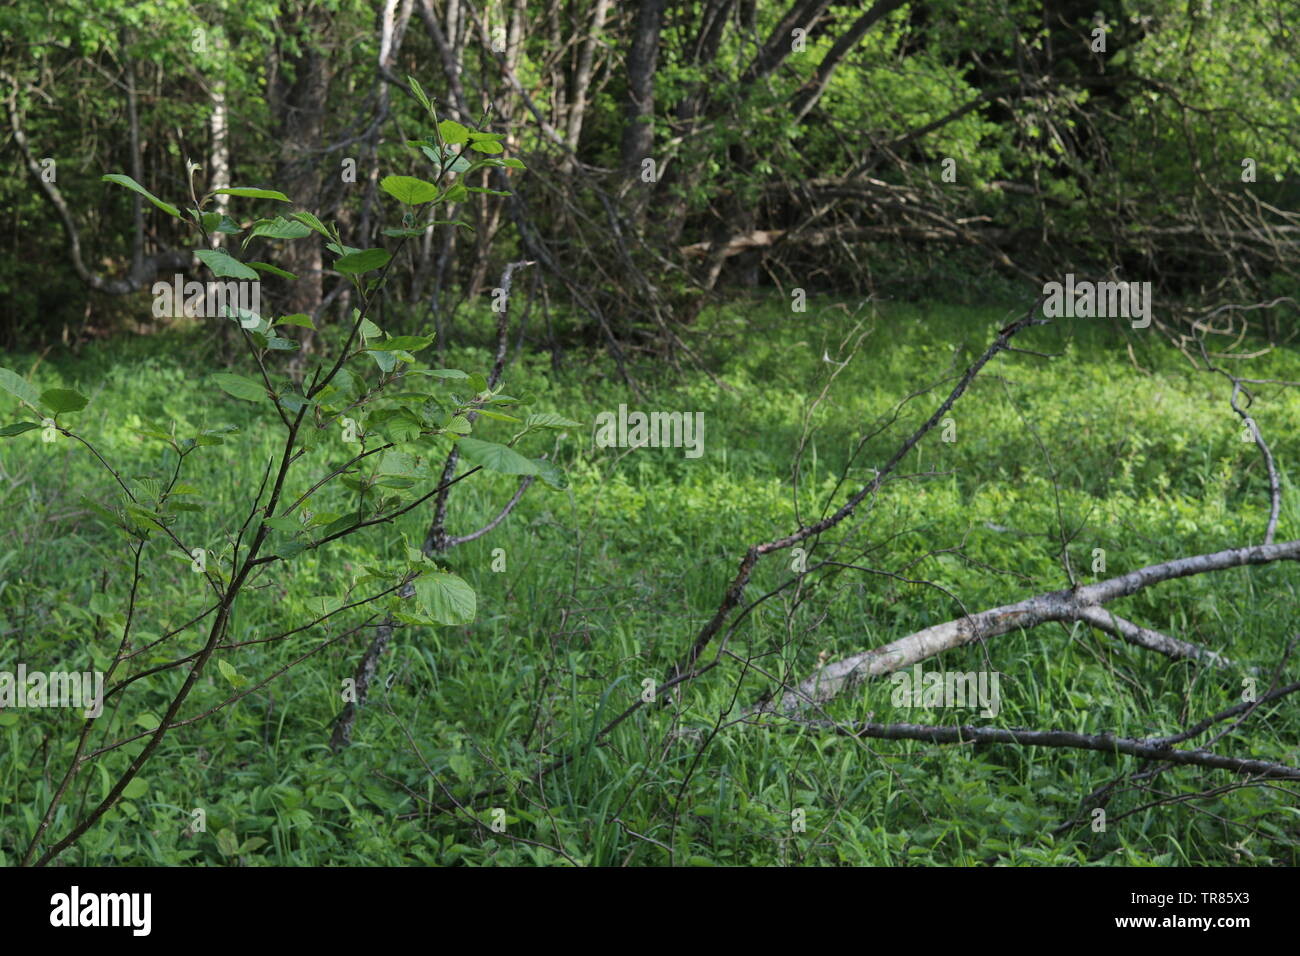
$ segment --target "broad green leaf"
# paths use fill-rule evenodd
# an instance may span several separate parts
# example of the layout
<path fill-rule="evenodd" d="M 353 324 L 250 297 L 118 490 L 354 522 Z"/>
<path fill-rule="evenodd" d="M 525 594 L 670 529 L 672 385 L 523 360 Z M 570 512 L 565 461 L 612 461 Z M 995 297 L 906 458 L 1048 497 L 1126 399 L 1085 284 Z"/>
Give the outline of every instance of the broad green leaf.
<path fill-rule="evenodd" d="M 36 424 L 31 422 L 19 422 L 0 427 L 0 437 L 12 437 L 40 427 Z"/>
<path fill-rule="evenodd" d="M 451 172 L 459 173 L 470 169 L 471 164 L 468 160 L 458 155 L 456 151 L 448 147 L 441 150 L 422 144 L 421 149 L 430 160 L 437 166 Z"/>
<path fill-rule="evenodd" d="M 278 267 L 264 262 L 256 261 L 251 261 L 246 264 L 261 272 L 266 272 L 287 279 L 296 280 L 297 276 L 294 274 Z"/>
<path fill-rule="evenodd" d="M 142 186 L 131 177 L 124 174 L 107 174 L 102 176 L 102 180 L 114 183 L 125 187 L 143 196 L 158 208 L 179 219 L 184 218 L 180 210 L 176 207 L 159 199 Z"/>
<path fill-rule="evenodd" d="M 216 840 L 218 850 L 223 856 L 228 857 L 235 856 L 238 852 L 238 838 L 231 829 L 227 828 L 218 832 Z"/>
<path fill-rule="evenodd" d="M 323 538 L 348 530 L 365 519 L 366 515 L 362 512 L 353 512 L 342 516 L 322 529 L 319 536 Z"/>
<path fill-rule="evenodd" d="M 137 799 L 144 796 L 149 790 L 148 779 L 136 776 L 125 786 L 122 792 L 122 796 L 129 799 Z"/>
<path fill-rule="evenodd" d="M 222 249 L 212 250 L 205 249 L 196 251 L 196 256 L 207 265 L 210 270 L 218 277 L 230 277 L 240 279 L 254 280 L 258 279 L 258 273 L 248 266 L 232 257 Z"/>
<path fill-rule="evenodd" d="M 237 688 L 246 683 L 246 679 L 237 673 L 233 666 L 223 660 L 218 660 L 217 665 L 218 669 L 222 675 L 233 687 Z"/>
<path fill-rule="evenodd" d="M 462 455 L 470 461 L 483 467 L 488 470 L 504 474 L 519 475 L 538 475 L 538 467 L 536 462 L 525 457 L 505 445 L 468 438 L 461 438 L 458 442 Z"/>
<path fill-rule="evenodd" d="M 427 572 L 415 580 L 416 601 L 421 610 L 437 623 L 452 626 L 457 626 L 471 623 L 476 615 L 476 597 L 472 588 L 462 579 L 456 575 L 444 572 Z"/>
<path fill-rule="evenodd" d="M 552 412 L 543 412 L 528 415 L 525 421 L 526 428 L 539 428 L 559 430 L 582 427 L 582 423 L 571 420 Z"/>
<path fill-rule="evenodd" d="M 303 222 L 290 220 L 277 215 L 274 219 L 261 219 L 256 222 L 242 244 L 241 248 L 246 248 L 247 244 L 257 237 L 262 236 L 279 239 L 293 239 L 302 238 L 311 234 L 311 228 Z"/>
<path fill-rule="evenodd" d="M 237 234 L 242 231 L 241 227 L 228 216 L 214 212 L 202 214 L 202 221 L 203 227 L 208 233 Z"/>
<path fill-rule="evenodd" d="M 263 198 L 286 202 L 292 201 L 286 195 L 278 191 L 258 188 L 236 187 L 229 187 L 212 190 L 212 194 L 217 195 L 221 194 L 245 198 Z"/>
<path fill-rule="evenodd" d="M 367 349 L 383 351 L 404 350 L 413 352 L 425 348 L 432 343 L 432 337 L 420 336 L 399 336 L 380 342 L 368 342 Z"/>
<path fill-rule="evenodd" d="M 521 423 L 520 419 L 497 412 L 485 409 L 478 409 L 477 414 L 485 418 L 512 423 Z"/>
<path fill-rule="evenodd" d="M 49 389 L 41 394 L 41 403 L 56 414 L 82 410 L 89 401 L 77 391 L 69 389 Z"/>
<path fill-rule="evenodd" d="M 305 211 L 292 212 L 292 217 L 305 224 L 315 231 L 329 239 L 329 233 L 322 222 L 312 213 Z"/>
<path fill-rule="evenodd" d="M 254 402 L 259 401 L 267 397 L 267 392 L 264 385 L 249 378 L 231 373 L 217 373 L 212 376 L 212 381 L 221 389 L 234 397 Z"/>
<path fill-rule="evenodd" d="M 486 140 L 477 140 L 470 143 L 469 148 L 481 153 L 494 154 L 503 152 L 503 148 L 499 142 L 484 139 Z"/>
<path fill-rule="evenodd" d="M 290 325 L 314 329 L 315 327 L 310 316 L 303 313 L 297 313 L 283 316 L 275 321 L 274 325 Z"/>
<path fill-rule="evenodd" d="M 441 121 L 438 125 L 439 134 L 444 144 L 451 146 L 462 145 L 470 140 L 470 131 L 461 124 L 448 119 Z"/>
<path fill-rule="evenodd" d="M 359 274 L 383 267 L 391 258 L 391 253 L 381 248 L 373 248 L 362 251 L 344 255 L 335 262 L 334 267 L 338 272 L 345 274 Z"/>
<path fill-rule="evenodd" d="M 564 490 L 568 485 L 566 476 L 550 459 L 539 459 L 535 461 L 538 466 L 538 474 L 542 481 L 549 486 L 558 490 Z"/>
<path fill-rule="evenodd" d="M 0 387 L 11 394 L 35 408 L 39 408 L 40 398 L 34 387 L 23 378 L 7 368 L 0 367 Z"/>
<path fill-rule="evenodd" d="M 437 198 L 439 194 L 439 188 L 431 183 L 414 177 L 397 175 L 390 175 L 381 180 L 379 186 L 403 204 L 414 206 L 429 202 Z"/>
<path fill-rule="evenodd" d="M 315 400 L 305 398 L 303 395 L 293 392 L 285 392 L 278 397 L 278 403 L 289 412 L 296 413 L 305 406 L 312 406 L 316 405 Z M 293 343 L 293 347 L 297 348 L 297 343 Z M 278 341 L 287 341 L 285 340 L 275 340 Z"/>
<path fill-rule="evenodd" d="M 405 374 L 414 374 L 425 375 L 441 379 L 450 380 L 461 380 L 468 379 L 468 374 L 463 371 L 455 369 L 411 369 Z"/>

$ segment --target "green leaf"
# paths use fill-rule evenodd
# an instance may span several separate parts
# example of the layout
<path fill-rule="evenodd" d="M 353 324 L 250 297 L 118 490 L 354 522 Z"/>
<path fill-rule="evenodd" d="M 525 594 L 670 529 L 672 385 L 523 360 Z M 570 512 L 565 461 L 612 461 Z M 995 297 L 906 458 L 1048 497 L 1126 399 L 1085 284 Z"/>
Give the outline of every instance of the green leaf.
<path fill-rule="evenodd" d="M 413 93 L 428 112 L 432 112 L 432 108 L 429 99 L 426 94 L 421 85 L 413 76 L 408 75 L 407 78 Z"/>
<path fill-rule="evenodd" d="M 483 153 L 494 154 L 503 152 L 503 148 L 499 142 L 485 139 L 473 141 L 469 145 L 470 149 Z"/>
<path fill-rule="evenodd" d="M 329 239 L 329 232 L 321 221 L 312 213 L 305 211 L 292 212 L 292 217 L 305 224 L 315 231 Z"/>
<path fill-rule="evenodd" d="M 223 250 L 205 250 L 196 251 L 196 256 L 207 265 L 210 270 L 218 277 L 230 277 L 240 279 L 254 280 L 258 279 L 258 273 L 248 266 L 236 260 Z"/>
<path fill-rule="evenodd" d="M 327 525 L 320 532 L 320 537 L 325 538 L 345 531 L 365 520 L 366 514 L 359 511 L 344 515 Z"/>
<path fill-rule="evenodd" d="M 88 400 L 77 391 L 69 389 L 49 389 L 41 394 L 41 402 L 50 410 L 56 414 L 78 411 L 86 407 Z"/>
<path fill-rule="evenodd" d="M 274 325 L 290 325 L 314 329 L 315 327 L 310 316 L 304 313 L 297 313 L 283 316 L 275 321 Z"/>
<path fill-rule="evenodd" d="M 144 796 L 149 790 L 148 779 L 136 776 L 126 785 L 122 792 L 122 796 L 129 799 L 138 799 Z"/>
<path fill-rule="evenodd" d="M 508 168 L 519 169 L 525 169 L 527 168 L 523 162 L 514 158 L 503 158 L 501 161 L 503 165 Z"/>
<path fill-rule="evenodd" d="M 451 626 L 457 626 L 471 623 L 476 615 L 476 597 L 472 588 L 462 579 L 454 574 L 442 572 L 427 572 L 414 581 L 417 604 L 424 613 L 436 623 Z"/>
<path fill-rule="evenodd" d="M 468 160 L 460 156 L 450 147 L 445 148 L 439 151 L 427 146 L 421 146 L 422 150 L 431 161 L 446 172 L 460 173 L 470 169 L 471 165 Z"/>
<path fill-rule="evenodd" d="M 212 381 L 221 389 L 234 397 L 249 401 L 259 401 L 267 397 L 267 391 L 263 384 L 246 377 L 230 373 L 217 373 L 212 376 Z"/>
<path fill-rule="evenodd" d="M 437 198 L 439 194 L 439 188 L 431 183 L 414 177 L 397 175 L 390 175 L 381 180 L 379 186 L 403 204 L 414 206 L 429 202 Z"/>
<path fill-rule="evenodd" d="M 468 379 L 468 374 L 463 371 L 455 369 L 409 369 L 406 374 L 414 374 L 425 375 L 441 379 L 450 380 L 461 380 Z"/>
<path fill-rule="evenodd" d="M 425 348 L 433 342 L 432 337 L 420 336 L 397 336 L 381 342 L 369 342 L 366 348 L 379 351 L 407 350 L 413 352 Z"/>
<path fill-rule="evenodd" d="M 538 467 L 536 462 L 525 457 L 504 445 L 468 438 L 461 438 L 458 442 L 462 455 L 470 461 L 488 470 L 504 474 L 519 475 L 538 475 Z"/>
<path fill-rule="evenodd" d="M 571 420 L 552 412 L 533 413 L 526 417 L 525 428 L 539 428 L 559 430 L 582 427 L 582 423 Z"/>
<path fill-rule="evenodd" d="M 238 854 L 238 840 L 233 831 L 227 828 L 218 832 L 216 841 L 218 850 L 223 856 L 228 857 Z"/>
<path fill-rule="evenodd" d="M 462 145 L 470 140 L 470 131 L 460 123 L 448 119 L 438 123 L 438 129 L 442 142 L 449 146 Z"/>
<path fill-rule="evenodd" d="M 536 463 L 538 467 L 538 474 L 544 483 L 557 490 L 563 490 L 568 487 L 567 477 L 550 459 L 537 459 Z"/>
<path fill-rule="evenodd" d="M 294 280 L 298 279 L 296 275 L 278 267 L 270 264 L 258 261 L 251 261 L 246 264 L 261 272 L 266 272 L 287 279 Z"/>
<path fill-rule="evenodd" d="M 35 389 L 23 378 L 7 368 L 0 367 L 0 387 L 34 408 L 39 408 L 40 398 Z"/>
<path fill-rule="evenodd" d="M 344 255 L 336 261 L 334 266 L 337 271 L 344 274 L 359 274 L 383 267 L 391 258 L 391 253 L 381 248 L 375 248 Z"/>
<path fill-rule="evenodd" d="M 307 610 L 316 618 L 321 618 L 333 613 L 343 606 L 343 600 L 336 595 L 317 595 L 308 597 L 304 601 Z"/>
<path fill-rule="evenodd" d="M 224 444 L 224 440 L 219 435 L 235 432 L 239 430 L 238 426 L 227 425 L 204 430 L 194 439 L 195 445 L 200 446 L 220 445 Z"/>
<path fill-rule="evenodd" d="M 143 196 L 158 208 L 179 219 L 184 218 L 180 210 L 176 207 L 159 199 L 128 175 L 114 173 L 102 176 L 102 181 L 108 181 L 125 187 Z"/>
<path fill-rule="evenodd" d="M 15 436 L 40 427 L 36 424 L 31 422 L 19 422 L 0 427 L 0 437 L 6 438 Z"/>
<path fill-rule="evenodd" d="M 296 413 L 306 406 L 314 406 L 317 404 L 315 400 L 309 399 L 302 395 L 295 392 L 285 392 L 279 396 L 278 403 L 284 408 L 292 413 Z M 288 341 L 289 340 L 274 340 L 276 343 Z M 297 349 L 297 342 L 292 343 L 293 348 Z"/>
<path fill-rule="evenodd" d="M 456 183 L 447 190 L 443 197 L 445 202 L 452 203 L 463 200 L 468 194 L 468 189 L 462 184 Z"/>
<path fill-rule="evenodd" d="M 273 219 L 261 219 L 256 221 L 252 229 L 246 237 L 241 248 L 245 248 L 250 241 L 259 236 L 278 239 L 293 239 L 302 238 L 311 234 L 311 228 L 306 224 L 300 221 L 292 221 L 281 216 L 277 216 Z"/>
<path fill-rule="evenodd" d="M 246 678 L 240 676 L 234 668 L 227 662 L 223 660 L 218 660 L 217 665 L 218 669 L 222 675 L 233 687 L 238 688 L 248 681 Z"/>
<path fill-rule="evenodd" d="M 235 187 L 213 189 L 212 194 L 217 195 L 221 194 L 245 198 L 263 198 L 286 202 L 292 202 L 287 196 L 279 191 L 257 188 Z"/>

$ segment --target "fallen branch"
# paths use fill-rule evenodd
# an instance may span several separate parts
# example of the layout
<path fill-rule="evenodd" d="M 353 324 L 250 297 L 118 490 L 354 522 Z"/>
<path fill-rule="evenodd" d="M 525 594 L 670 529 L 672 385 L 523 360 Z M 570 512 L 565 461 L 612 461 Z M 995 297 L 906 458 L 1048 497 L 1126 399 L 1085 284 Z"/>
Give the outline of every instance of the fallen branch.
<path fill-rule="evenodd" d="M 845 724 L 822 720 L 798 720 L 798 725 L 833 731 L 846 736 L 893 740 L 912 740 L 940 744 L 982 743 L 1081 749 L 1118 754 L 1182 765 L 1202 766 L 1273 779 L 1300 780 L 1300 769 L 1276 762 L 1223 756 L 1203 749 L 1177 751 L 1164 742 L 1120 737 L 1108 733 L 1096 735 L 1054 730 L 1043 731 L 965 726 L 949 727 L 907 724 L 884 724 L 869 722 Z"/>
<path fill-rule="evenodd" d="M 890 474 L 919 441 L 940 422 L 986 364 L 1000 352 L 1008 349 L 1011 338 L 1029 326 L 1047 324 L 1047 319 L 1034 317 L 1040 303 L 1039 298 L 1021 318 L 1005 327 L 985 352 L 967 370 L 949 395 L 926 421 L 905 440 L 869 482 L 834 513 L 781 539 L 751 546 L 745 555 L 735 576 L 713 616 L 702 628 L 685 657 L 668 671 L 667 679 L 672 679 L 692 671 L 700 656 L 721 629 L 739 603 L 759 559 L 764 555 L 797 545 L 834 527 L 853 514 L 861 503 L 880 488 Z"/>
<path fill-rule="evenodd" d="M 1231 662 L 1209 649 L 1138 626 L 1103 609 L 1101 605 L 1166 580 L 1240 566 L 1300 559 L 1300 540 L 1228 550 L 1151 565 L 1114 578 L 1073 589 L 1058 590 L 928 627 L 880 647 L 827 664 L 779 699 L 761 704 L 755 710 L 792 712 L 809 703 L 823 703 L 864 680 L 888 674 L 962 645 L 1045 623 L 1079 621 L 1175 659 L 1193 659 L 1221 666 L 1231 666 Z"/>

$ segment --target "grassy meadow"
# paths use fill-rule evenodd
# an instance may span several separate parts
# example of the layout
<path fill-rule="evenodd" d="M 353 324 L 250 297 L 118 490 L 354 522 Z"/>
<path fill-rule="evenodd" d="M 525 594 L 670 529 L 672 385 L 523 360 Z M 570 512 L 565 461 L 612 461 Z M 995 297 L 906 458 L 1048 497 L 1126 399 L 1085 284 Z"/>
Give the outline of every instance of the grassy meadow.
<path fill-rule="evenodd" d="M 872 570 L 843 569 L 758 603 L 728 641 L 723 659 L 666 705 L 642 708 L 598 742 L 593 738 L 681 654 L 716 607 L 747 546 L 782 536 L 847 499 L 934 408 L 1017 309 L 985 306 L 816 300 L 800 315 L 776 295 L 703 313 L 699 365 L 632 364 L 640 395 L 615 376 L 607 356 L 570 351 L 557 371 L 546 353 L 519 355 L 503 376 L 509 392 L 589 426 L 546 438 L 568 488 L 534 487 L 495 531 L 438 557 L 477 591 L 477 620 L 464 627 L 398 629 L 348 749 L 330 752 L 330 728 L 370 632 L 332 643 L 232 706 L 171 732 L 119 807 L 59 859 L 66 864 L 329 865 L 576 863 L 595 865 L 1003 864 L 1250 865 L 1300 863 L 1300 812 L 1285 786 L 1238 787 L 1228 772 L 1178 768 L 1110 796 L 1105 831 L 1095 831 L 1080 801 L 1138 763 L 1127 757 L 1076 750 L 858 740 L 768 718 L 760 728 L 737 719 L 781 675 L 800 680 L 818 665 L 961 615 L 1069 585 L 1059 557 L 1064 526 L 1072 568 L 1086 582 L 1164 560 L 1262 541 L 1268 509 L 1265 465 L 1230 407 L 1227 379 L 1198 370 L 1157 334 L 1098 320 L 1062 320 L 1018 337 L 1023 352 L 998 356 L 954 408 L 948 428 L 930 433 L 857 517 L 825 537 L 814 554 Z M 1151 654 L 1081 625 L 1045 625 L 944 654 L 924 667 L 1001 674 L 1001 712 L 893 707 L 889 681 L 868 684 L 827 707 L 834 719 L 1038 728 L 1143 737 L 1174 733 L 1237 702 L 1251 665 L 1266 689 L 1290 638 L 1300 631 L 1300 568 L 1284 562 L 1167 582 L 1111 605 L 1123 617 L 1221 652 L 1241 666 L 1217 671 Z M 0 662 L 79 671 L 108 665 L 120 639 L 132 567 L 127 541 L 81 500 L 110 500 L 113 482 L 84 447 L 34 431 L 0 442 Z M 185 461 L 200 509 L 181 516 L 188 537 L 217 550 L 243 517 L 282 436 L 265 407 L 233 399 L 207 382 L 216 362 L 209 328 L 197 327 L 0 360 L 41 388 L 75 387 L 91 400 L 72 422 L 122 474 L 162 477 L 161 444 L 142 430 L 240 428 Z M 250 642 L 309 622 L 322 597 L 352 595 L 363 568 L 419 546 L 431 515 L 423 509 L 272 568 L 237 605 L 229 641 Z M 71 757 L 80 718 L 65 710 L 0 711 L 0 864 L 18 861 Z M 180 714 L 189 718 L 219 705 L 239 682 L 264 680 L 369 614 L 362 609 L 278 641 L 220 652 Z M 150 543 L 132 625 L 136 648 L 179 628 L 205 608 L 203 581 L 180 555 Z M 704 412 L 703 456 L 688 459 L 681 449 L 594 448 L 590 423 L 623 402 L 631 409 Z M 1300 457 L 1300 391 L 1261 385 L 1253 412 L 1284 473 L 1279 541 L 1300 537 L 1300 505 L 1289 477 Z M 106 704 L 92 747 L 153 728 L 185 676 L 180 667 L 143 678 Z M 1300 714 L 1290 698 L 1261 708 L 1217 744 L 1226 752 L 1295 764 L 1300 758 Z M 480 472 L 452 490 L 451 532 L 474 531 L 510 498 L 518 479 Z M 99 800 L 144 740 L 108 752 L 76 780 L 50 831 L 66 833 L 77 809 Z M 1290 346 L 1230 364 L 1252 378 L 1300 380 L 1300 350 Z M 449 368 L 487 371 L 487 311 L 459 332 L 483 339 L 438 359 Z M 207 631 L 193 626 L 131 662 L 139 671 L 198 650 Z M 792 577 L 784 551 L 759 565 L 746 605 Z M 504 442 L 509 424 L 480 420 L 474 434 Z M 506 835 L 479 825 L 451 802 L 489 822 L 500 807 Z M 341 446 L 316 450 L 320 466 L 340 459 Z"/>

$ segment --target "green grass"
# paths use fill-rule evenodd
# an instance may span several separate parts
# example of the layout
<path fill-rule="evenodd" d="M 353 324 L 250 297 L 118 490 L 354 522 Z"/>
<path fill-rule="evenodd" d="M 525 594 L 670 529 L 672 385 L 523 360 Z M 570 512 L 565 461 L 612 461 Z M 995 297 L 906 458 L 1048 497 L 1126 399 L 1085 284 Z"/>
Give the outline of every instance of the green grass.
<path fill-rule="evenodd" d="M 1133 759 L 1069 750 L 860 741 L 787 726 L 758 728 L 732 722 L 771 682 L 732 658 L 688 686 L 674 706 L 641 709 L 596 746 L 592 735 L 658 679 L 710 616 L 748 544 L 779 537 L 854 492 L 932 410 L 1013 312 L 994 308 L 893 305 L 862 312 L 862 343 L 813 412 L 796 491 L 791 469 L 812 401 L 823 389 L 856 318 L 827 301 L 797 315 L 778 299 L 738 303 L 702 318 L 708 372 L 637 368 L 642 398 L 614 379 L 600 356 L 581 358 L 556 375 L 542 355 L 507 370 L 508 391 L 583 422 L 616 407 L 704 412 L 704 457 L 687 460 L 679 449 L 593 449 L 591 435 L 571 434 L 553 450 L 570 477 L 566 492 L 534 487 L 502 527 L 444 557 L 478 591 L 479 618 L 466 628 L 403 628 L 379 669 L 394 683 L 362 712 L 351 749 L 329 753 L 330 724 L 367 638 L 342 641 L 216 716 L 170 733 L 132 794 L 59 862 L 319 865 L 565 862 L 555 851 L 498 836 L 458 814 L 421 812 L 453 795 L 486 822 L 503 807 L 509 835 L 549 845 L 588 865 L 683 864 L 1296 864 L 1300 822 L 1290 790 L 1258 786 L 1193 796 L 1235 782 L 1227 773 L 1183 767 L 1111 798 L 1104 833 L 1085 824 L 1056 833 L 1092 790 L 1139 766 Z M 955 442 L 932 432 L 898 469 L 916 479 L 891 483 L 852 521 L 824 538 L 818 551 L 947 589 L 849 570 L 816 581 L 794 605 L 789 589 L 758 605 L 732 635 L 727 649 L 770 673 L 806 676 L 819 659 L 857 652 L 953 617 L 1063 586 L 1054 469 L 1073 568 L 1086 581 L 1165 559 L 1261 541 L 1267 516 L 1267 482 L 1256 447 L 1242 442 L 1224 378 L 1199 373 L 1156 336 L 1082 319 L 1024 333 L 1020 345 L 1058 357 L 999 356 L 952 411 Z M 131 573 L 125 548 L 79 501 L 112 491 L 88 453 L 65 439 L 46 446 L 34 432 L 0 443 L 0 668 L 83 669 L 112 657 Z M 889 681 L 863 687 L 828 708 L 834 718 L 1055 729 L 1144 737 L 1172 733 L 1241 699 L 1242 675 L 1171 662 L 1080 626 L 1047 625 L 927 660 L 925 668 L 1000 672 L 1003 710 L 987 721 L 966 710 L 894 709 Z M 187 536 L 209 541 L 240 520 L 281 435 L 262 415 L 203 382 L 210 350 L 201 330 L 110 342 L 80 357 L 48 356 L 34 374 L 39 387 L 75 386 L 93 399 L 75 426 L 128 474 L 158 474 L 158 446 L 134 431 L 149 422 L 242 426 L 227 444 L 195 456 L 184 480 L 200 487 L 209 510 L 186 517 Z M 1111 605 L 1118 614 L 1262 668 L 1261 692 L 1299 623 L 1296 567 L 1286 563 L 1172 581 Z M 282 565 L 236 611 L 230 638 L 247 642 L 303 623 L 308 596 L 343 593 L 365 566 L 422 539 L 427 512 Z M 0 861 L 16 862 L 67 764 L 79 724 L 68 711 L 13 710 L 0 714 Z M 201 578 L 156 546 L 147 551 L 136 637 L 159 636 L 202 608 Z M 1300 392 L 1264 386 L 1253 411 L 1285 474 L 1280 541 L 1300 536 L 1291 465 L 1300 459 Z M 1300 716 L 1286 699 L 1258 710 L 1214 750 L 1300 764 Z M 150 726 L 184 678 L 171 670 L 141 681 L 98 723 L 97 744 Z M 512 494 L 514 478 L 474 475 L 452 494 L 452 533 L 474 530 Z M 222 655 L 242 676 L 265 677 L 348 624 Z M 141 743 L 106 754 L 80 778 L 51 832 L 62 836 L 76 807 L 100 799 Z M 1280 349 L 1248 363 L 1252 378 L 1300 379 L 1300 354 Z M 210 666 L 181 716 L 201 713 L 229 696 L 229 684 Z M 755 600 L 790 578 L 788 551 L 762 562 L 745 598 Z M 486 369 L 487 352 L 464 348 L 446 357 L 450 368 Z M 197 650 L 203 635 L 183 630 L 159 661 Z M 842 486 L 836 482 L 856 439 L 898 419 L 865 444 Z M 6 356 L 0 363 L 27 374 L 33 356 Z M 573 758 L 537 782 L 530 776 L 563 754 Z M 206 812 L 206 832 L 188 833 L 193 809 Z M 1106 574 L 1093 575 L 1094 549 L 1105 549 Z M 792 810 L 804 811 L 806 832 L 791 832 Z M 504 549 L 506 572 L 492 572 L 495 548 Z"/>

